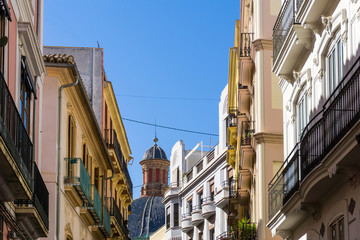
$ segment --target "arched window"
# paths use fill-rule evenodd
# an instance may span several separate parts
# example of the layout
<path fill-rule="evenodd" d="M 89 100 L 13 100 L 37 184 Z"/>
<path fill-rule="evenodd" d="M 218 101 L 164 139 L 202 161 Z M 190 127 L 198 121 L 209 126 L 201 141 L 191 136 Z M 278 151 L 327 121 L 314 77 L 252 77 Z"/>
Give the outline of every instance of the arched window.
<path fill-rule="evenodd" d="M 298 142 L 300 139 L 301 135 L 309 121 L 309 115 L 308 98 L 308 94 L 307 90 L 304 89 L 300 92 L 299 97 L 296 105 L 297 117 L 297 128 Z"/>
<path fill-rule="evenodd" d="M 345 239 L 344 232 L 344 217 L 342 216 L 338 218 L 330 224 L 330 240 L 341 240 Z"/>
<path fill-rule="evenodd" d="M 337 86 L 341 81 L 343 76 L 343 51 L 342 42 L 340 36 L 340 34 L 337 34 L 334 41 L 330 44 L 328 53 L 326 59 L 326 66 L 327 70 L 326 79 L 327 79 L 326 84 L 326 92 L 328 98 L 333 92 Z"/>

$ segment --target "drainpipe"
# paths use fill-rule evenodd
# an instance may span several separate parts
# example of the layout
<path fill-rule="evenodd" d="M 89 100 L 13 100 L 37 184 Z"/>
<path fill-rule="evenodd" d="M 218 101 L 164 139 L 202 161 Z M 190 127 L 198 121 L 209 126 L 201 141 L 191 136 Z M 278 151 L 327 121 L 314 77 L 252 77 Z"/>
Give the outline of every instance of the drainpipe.
<path fill-rule="evenodd" d="M 79 78 L 80 77 L 76 76 L 76 81 L 73 83 L 62 85 L 59 90 L 58 107 L 58 125 L 59 123 L 58 130 L 58 137 L 57 142 L 58 140 L 57 160 L 58 164 L 57 168 L 58 172 L 57 177 L 57 197 L 56 218 L 56 239 L 58 240 L 62 239 L 60 237 L 60 229 L 59 231 L 60 225 L 60 184 L 61 166 L 60 162 L 61 138 L 61 121 L 62 109 L 61 105 L 62 99 L 62 90 L 66 88 L 76 86 L 79 82 Z"/>

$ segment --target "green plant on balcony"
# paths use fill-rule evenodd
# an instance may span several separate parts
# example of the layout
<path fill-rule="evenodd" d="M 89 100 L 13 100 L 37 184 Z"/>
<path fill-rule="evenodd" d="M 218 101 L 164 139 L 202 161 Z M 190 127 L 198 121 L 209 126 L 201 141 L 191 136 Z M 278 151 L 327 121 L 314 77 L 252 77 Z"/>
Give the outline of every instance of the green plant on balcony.
<path fill-rule="evenodd" d="M 249 219 L 243 218 L 237 222 L 235 228 L 234 226 L 234 231 L 238 232 L 237 233 L 237 235 L 235 232 L 231 235 L 234 236 L 238 235 L 236 236 L 238 237 L 234 239 L 247 240 L 256 240 L 257 238 L 257 230 L 256 225 L 255 223 L 251 223 Z"/>

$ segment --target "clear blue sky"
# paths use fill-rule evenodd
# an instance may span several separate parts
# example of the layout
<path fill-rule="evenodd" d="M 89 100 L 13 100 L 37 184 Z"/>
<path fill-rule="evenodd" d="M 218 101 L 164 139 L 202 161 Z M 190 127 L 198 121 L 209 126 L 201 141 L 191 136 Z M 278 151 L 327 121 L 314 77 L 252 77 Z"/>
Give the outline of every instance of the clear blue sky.
<path fill-rule="evenodd" d="M 104 63 L 107 77 L 113 84 L 122 117 L 147 122 L 178 128 L 218 134 L 218 104 L 221 92 L 228 80 L 228 63 L 229 49 L 234 43 L 235 20 L 239 18 L 240 0 L 104 0 L 100 1 L 90 0 L 46 0 L 44 8 L 44 45 L 53 46 L 97 47 L 97 40 L 104 49 Z M 141 166 L 139 164 L 146 149 L 153 145 L 154 127 L 124 121 L 134 161 L 129 168 L 134 187 L 142 184 Z M 164 149 L 170 159 L 171 148 L 177 140 L 182 139 L 189 150 L 202 140 L 209 145 L 209 136 L 157 128 L 158 145 Z M 140 196 L 140 188 L 134 188 L 134 200 Z M 218 141 L 218 137 L 211 137 L 212 145 Z"/>

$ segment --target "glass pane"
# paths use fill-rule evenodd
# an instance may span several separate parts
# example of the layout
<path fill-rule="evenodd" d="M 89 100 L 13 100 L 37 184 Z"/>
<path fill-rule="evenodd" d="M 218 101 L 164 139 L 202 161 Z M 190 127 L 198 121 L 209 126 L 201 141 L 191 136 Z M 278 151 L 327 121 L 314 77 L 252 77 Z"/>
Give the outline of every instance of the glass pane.
<path fill-rule="evenodd" d="M 336 83 L 339 83 L 342 79 L 342 58 L 343 60 L 342 55 L 342 46 L 341 39 L 338 43 L 338 47 L 337 45 L 338 49 L 338 82 Z"/>
<path fill-rule="evenodd" d="M 336 224 L 335 224 L 331 226 L 331 240 L 337 240 L 336 234 L 337 236 L 336 231 Z"/>
<path fill-rule="evenodd" d="M 339 240 L 344 240 L 344 220 L 343 218 L 339 220 Z"/>

